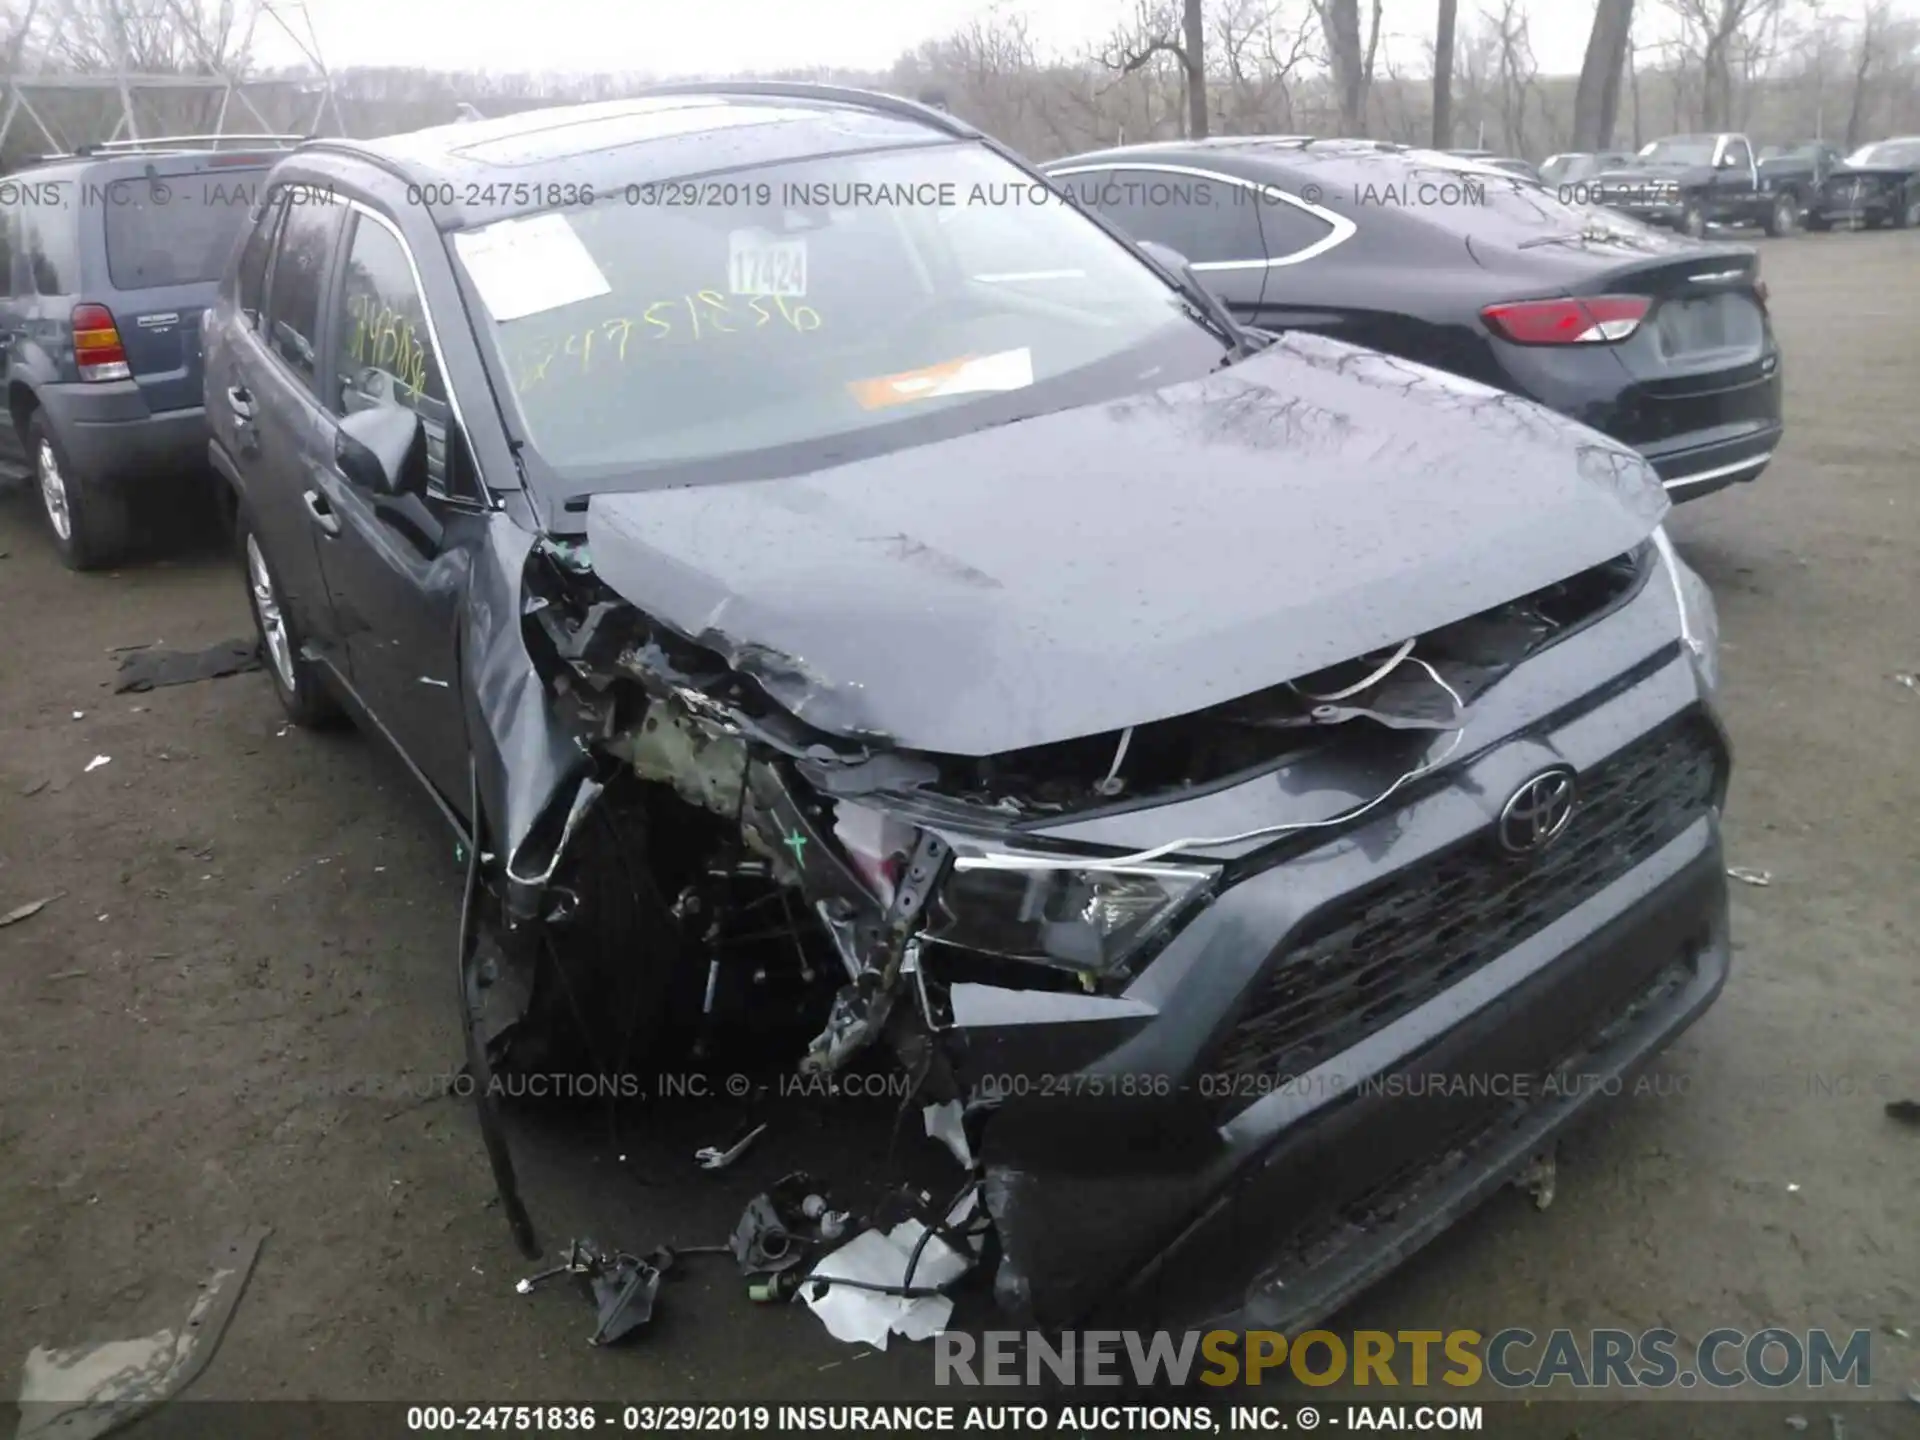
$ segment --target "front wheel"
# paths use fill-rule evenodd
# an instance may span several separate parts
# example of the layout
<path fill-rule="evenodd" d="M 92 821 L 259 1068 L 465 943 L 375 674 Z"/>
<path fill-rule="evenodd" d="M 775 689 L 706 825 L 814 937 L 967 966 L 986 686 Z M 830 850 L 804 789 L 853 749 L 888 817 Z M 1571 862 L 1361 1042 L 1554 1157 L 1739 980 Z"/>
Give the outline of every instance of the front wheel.
<path fill-rule="evenodd" d="M 1790 234 L 1797 226 L 1799 218 L 1799 206 L 1791 195 L 1783 195 L 1776 201 L 1765 222 L 1766 233 L 1771 237 L 1780 237 Z"/>
<path fill-rule="evenodd" d="M 283 708 L 293 724 L 308 729 L 328 728 L 340 723 L 345 716 L 334 698 L 327 690 L 314 665 L 302 656 L 297 627 L 287 610 L 277 576 L 259 537 L 242 510 L 236 525 L 236 537 L 246 575 L 250 609 L 254 617 L 263 660 Z"/>
<path fill-rule="evenodd" d="M 1707 223 L 1703 206 L 1697 201 L 1691 201 L 1686 204 L 1681 217 L 1680 224 L 1681 232 L 1691 238 L 1702 238 L 1706 235 Z"/>
<path fill-rule="evenodd" d="M 1899 217 L 1899 227 L 1905 229 L 1920 229 L 1920 195 L 1909 196 Z"/>

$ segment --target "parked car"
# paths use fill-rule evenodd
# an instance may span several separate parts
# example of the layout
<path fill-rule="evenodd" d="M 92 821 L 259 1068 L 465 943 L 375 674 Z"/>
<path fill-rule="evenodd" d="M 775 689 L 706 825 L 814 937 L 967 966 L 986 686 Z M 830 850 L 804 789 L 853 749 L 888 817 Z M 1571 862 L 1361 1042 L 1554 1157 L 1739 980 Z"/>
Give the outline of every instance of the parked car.
<path fill-rule="evenodd" d="M 1567 152 L 1551 156 L 1540 166 L 1540 178 L 1543 183 L 1556 188 L 1580 185 L 1602 171 L 1632 164 L 1633 157 L 1627 152 Z M 1577 197 L 1585 204 L 1588 197 L 1582 194 Z"/>
<path fill-rule="evenodd" d="M 1561 1129 L 1710 1005 L 1728 971 L 1727 906 L 1718 822 L 1730 762 L 1717 719 L 1713 603 L 1660 529 L 1668 500 L 1635 452 L 1528 401 L 1320 336 L 1246 333 L 1207 295 L 962 121 L 913 102 L 820 86 L 745 84 L 662 86 L 636 99 L 515 115 L 371 142 L 314 141 L 285 160 L 214 304 L 205 371 L 216 465 L 236 488 L 249 594 L 287 714 L 309 724 L 342 707 L 395 746 L 452 826 L 470 870 L 462 958 L 475 996 L 474 934 L 494 937 L 501 978 L 533 966 L 514 1037 L 557 1035 L 581 1063 L 671 1065 L 678 1048 L 756 1012 L 808 1020 L 787 1061 L 818 1077 L 897 1051 L 927 1103 L 965 1102 L 969 1179 L 998 1238 L 1000 1297 L 1046 1324 L 1090 1313 L 1244 1317 L 1275 1329 L 1330 1310 L 1539 1156 Z M 1409 1099 L 1385 1083 L 1441 1074 L 1541 1078 Z"/>
<path fill-rule="evenodd" d="M 1744 134 L 1723 133 L 1668 136 L 1645 145 L 1630 164 L 1602 171 L 1589 179 L 1597 201 L 1651 224 L 1672 227 L 1692 237 L 1703 237 L 1710 226 L 1759 226 L 1771 237 L 1790 233 L 1800 222 L 1800 206 L 1793 194 L 1773 194 L 1764 185 L 1753 145 Z"/>
<path fill-rule="evenodd" d="M 1920 228 L 1920 137 L 1898 137 L 1861 146 L 1828 176 L 1817 197 L 1809 222 L 1813 228 L 1826 229 L 1836 226 Z"/>
<path fill-rule="evenodd" d="M 1064 190 L 1139 237 L 1177 250 L 1241 321 L 1273 331 L 1318 331 L 1531 397 L 1635 447 L 1653 463 L 1676 500 L 1693 498 L 1763 472 L 1782 435 L 1781 364 L 1752 247 L 1683 240 L 1531 184 L 1436 154 L 1366 146 L 1238 138 L 1204 145 L 1135 147 L 1064 159 L 1044 167 Z"/>
<path fill-rule="evenodd" d="M 1811 219 L 1821 190 L 1832 171 L 1844 161 L 1843 153 L 1838 146 L 1826 141 L 1804 141 L 1793 144 L 1762 147 L 1758 156 L 1758 168 L 1762 190 L 1770 196 L 1791 195 L 1798 210 L 1799 223 L 1805 224 Z"/>
<path fill-rule="evenodd" d="M 55 547 L 68 567 L 85 570 L 112 564 L 131 539 L 131 502 L 179 477 L 205 477 L 207 439 L 200 378 L 199 323 L 267 170 L 294 136 L 167 137 L 101 146 L 47 160 L 0 181 L 8 195 L 0 213 L 6 292 L 0 299 L 0 343 L 14 433 L 36 478 L 40 501 Z"/>

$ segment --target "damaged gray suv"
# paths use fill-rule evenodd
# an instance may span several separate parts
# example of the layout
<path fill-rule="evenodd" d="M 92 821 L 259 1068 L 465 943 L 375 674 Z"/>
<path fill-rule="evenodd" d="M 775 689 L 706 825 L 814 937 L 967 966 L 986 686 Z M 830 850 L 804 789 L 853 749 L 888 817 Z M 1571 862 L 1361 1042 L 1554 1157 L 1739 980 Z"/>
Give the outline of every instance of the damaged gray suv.
<path fill-rule="evenodd" d="M 362 142 L 310 141 L 280 163 L 204 330 L 213 462 L 236 490 L 249 592 L 280 698 L 303 724 L 349 715 L 390 742 L 449 820 L 469 865 L 462 949 L 474 1063 L 666 1068 L 705 1038 L 770 1010 L 801 1029 L 786 1063 L 808 1073 L 901 1064 L 927 1103 L 962 1107 L 999 1301 L 1026 1320 L 1293 1327 L 1323 1315 L 1539 1159 L 1567 1124 L 1702 1013 L 1722 986 L 1730 957 L 1719 825 L 1730 754 L 1714 709 L 1717 627 L 1709 594 L 1666 541 L 1661 482 L 1632 451 L 1516 396 L 1323 338 L 1241 331 L 1169 253 L 1144 251 L 960 120 L 907 102 L 824 87 L 722 84 Z M 506 1043 L 477 1018 L 512 995 Z"/>

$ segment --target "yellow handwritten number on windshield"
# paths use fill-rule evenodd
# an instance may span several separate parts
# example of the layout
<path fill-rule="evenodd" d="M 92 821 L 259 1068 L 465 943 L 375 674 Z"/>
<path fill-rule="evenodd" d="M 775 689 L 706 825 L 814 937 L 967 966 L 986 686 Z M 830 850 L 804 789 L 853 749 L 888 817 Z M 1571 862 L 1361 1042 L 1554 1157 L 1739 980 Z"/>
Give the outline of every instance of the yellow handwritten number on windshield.
<path fill-rule="evenodd" d="M 653 345 L 673 339 L 690 342 L 762 329 L 770 325 L 805 334 L 821 328 L 823 318 L 813 307 L 776 296 L 730 296 L 712 289 L 654 302 L 634 314 L 608 317 L 594 326 L 563 335 L 548 337 L 514 354 L 515 385 L 521 394 L 549 380 L 575 374 L 583 375 L 619 365 Z"/>

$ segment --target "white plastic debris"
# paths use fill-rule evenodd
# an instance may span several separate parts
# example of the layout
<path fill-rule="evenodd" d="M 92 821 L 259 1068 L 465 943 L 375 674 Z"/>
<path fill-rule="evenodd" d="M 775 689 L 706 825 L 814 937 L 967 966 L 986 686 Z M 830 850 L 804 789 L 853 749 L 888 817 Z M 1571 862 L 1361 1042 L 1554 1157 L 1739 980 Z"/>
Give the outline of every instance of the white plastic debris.
<path fill-rule="evenodd" d="M 72 713 L 72 718 L 77 721 L 84 718 L 84 712 L 77 710 Z"/>
<path fill-rule="evenodd" d="M 1770 872 L 1746 867 L 1732 866 L 1726 869 L 1726 875 L 1748 885 L 1763 888 L 1771 885 L 1772 877 Z"/>
<path fill-rule="evenodd" d="M 96 769 L 106 765 L 110 762 L 111 757 L 103 754 L 94 756 L 84 768 L 84 773 L 90 773 Z"/>
<path fill-rule="evenodd" d="M 954 1302 L 944 1295 L 912 1298 L 840 1285 L 818 1287 L 803 1282 L 800 1294 L 835 1339 L 884 1351 L 893 1333 L 918 1342 L 945 1332 Z M 926 1228 L 911 1218 L 885 1232 L 871 1228 L 815 1263 L 809 1278 L 847 1278 L 875 1285 L 905 1286 L 907 1266 Z M 976 1256 L 954 1248 L 937 1235 L 927 1242 L 910 1281 L 914 1289 L 942 1286 L 958 1278 L 973 1265 Z M 959 1230 L 970 1220 L 976 1206 L 976 1194 L 972 1189 L 947 1215 L 949 1225 Z"/>
<path fill-rule="evenodd" d="M 964 1169 L 971 1170 L 974 1164 L 969 1142 L 962 1122 L 963 1106 L 957 1099 L 940 1104 L 923 1107 L 925 1134 L 945 1145 Z"/>

